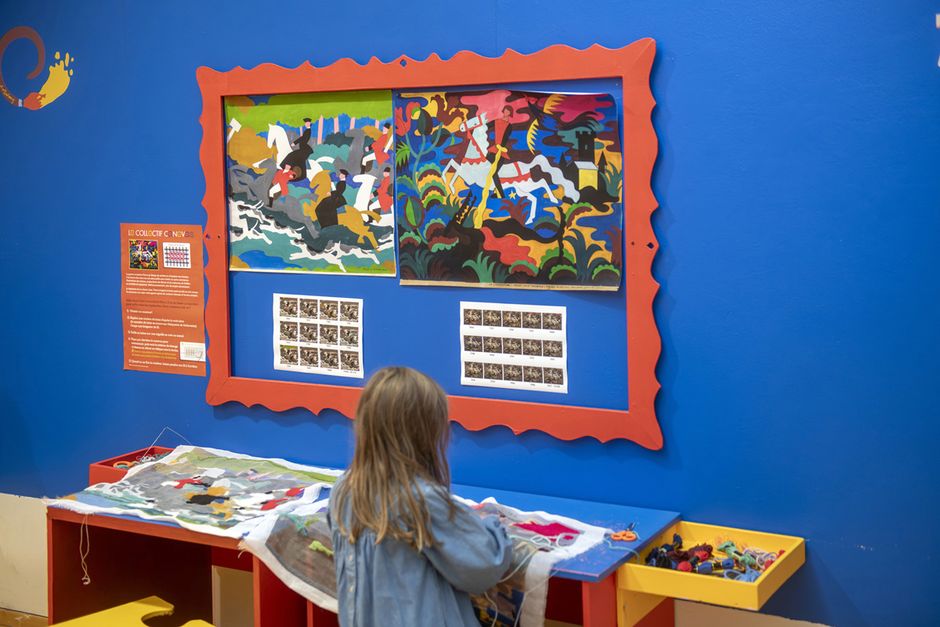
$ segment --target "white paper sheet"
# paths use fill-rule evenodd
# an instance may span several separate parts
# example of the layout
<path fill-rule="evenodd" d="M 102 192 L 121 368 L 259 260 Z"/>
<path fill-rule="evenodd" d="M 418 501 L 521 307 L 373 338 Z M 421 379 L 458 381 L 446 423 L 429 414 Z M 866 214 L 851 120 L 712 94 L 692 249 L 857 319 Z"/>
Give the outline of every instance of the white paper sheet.
<path fill-rule="evenodd" d="M 273 327 L 274 369 L 346 377 L 364 378 L 362 358 L 363 350 L 362 318 L 363 314 L 363 299 L 274 293 L 273 298 Z"/>
<path fill-rule="evenodd" d="M 566 324 L 566 308 L 557 306 L 524 305 L 474 302 L 460 302 L 461 385 L 568 393 Z"/>

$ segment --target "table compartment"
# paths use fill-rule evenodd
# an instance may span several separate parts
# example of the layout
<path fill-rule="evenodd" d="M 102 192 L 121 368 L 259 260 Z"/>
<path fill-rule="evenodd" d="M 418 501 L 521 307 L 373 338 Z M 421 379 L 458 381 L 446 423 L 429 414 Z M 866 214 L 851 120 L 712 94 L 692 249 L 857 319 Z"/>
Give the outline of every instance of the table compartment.
<path fill-rule="evenodd" d="M 618 588 L 628 592 L 697 601 L 718 605 L 758 611 L 774 593 L 805 561 L 805 540 L 798 537 L 690 522 L 680 521 L 661 533 L 639 554 L 618 570 Z M 739 548 L 743 545 L 767 551 L 785 551 L 755 582 L 743 582 L 712 575 L 685 572 L 645 565 L 645 558 L 651 548 L 671 542 L 675 532 L 680 535 L 686 548 L 703 543 L 712 544 L 717 554 L 718 540 L 732 540 Z"/>
<path fill-rule="evenodd" d="M 123 469 L 115 468 L 114 464 L 118 462 L 128 462 L 135 461 L 146 453 L 153 454 L 170 453 L 173 449 L 165 447 L 154 446 L 147 448 L 138 450 L 89 464 L 89 485 L 94 485 L 98 483 L 112 483 L 121 480 L 126 474 L 128 469 Z"/>

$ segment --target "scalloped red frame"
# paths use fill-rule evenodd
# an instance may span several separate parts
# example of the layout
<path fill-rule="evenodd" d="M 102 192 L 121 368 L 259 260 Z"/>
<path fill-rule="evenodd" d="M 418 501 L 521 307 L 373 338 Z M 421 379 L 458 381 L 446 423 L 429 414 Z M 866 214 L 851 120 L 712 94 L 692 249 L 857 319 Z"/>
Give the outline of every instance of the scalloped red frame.
<path fill-rule="evenodd" d="M 267 63 L 248 70 L 239 67 L 224 73 L 200 66 L 196 73 L 203 100 L 200 158 L 207 182 L 203 203 L 208 216 L 205 233 L 208 261 L 205 271 L 209 288 L 206 316 L 210 370 L 206 396 L 212 406 L 235 400 L 247 406 L 261 404 L 274 411 L 304 407 L 317 414 L 328 407 L 352 418 L 362 388 L 234 377 L 231 372 L 230 345 L 227 217 L 226 213 L 223 96 L 382 89 L 405 89 L 617 77 L 623 84 L 622 114 L 623 134 L 629 140 L 624 149 L 624 231 L 628 381 L 628 410 L 620 410 L 454 396 L 450 396 L 451 419 L 472 431 L 503 424 L 516 433 L 535 429 L 564 440 L 591 436 L 602 442 L 628 438 L 649 449 L 662 448 L 662 434 L 655 413 L 655 397 L 660 387 L 655 372 L 661 346 L 652 308 L 658 286 L 650 270 L 658 245 L 649 218 L 658 205 L 649 184 L 659 145 L 650 118 L 655 103 L 648 84 L 655 53 L 655 41 L 645 38 L 613 51 L 596 45 L 581 51 L 560 44 L 528 55 L 509 50 L 495 59 L 464 51 L 445 61 L 435 54 L 420 62 L 403 56 L 385 64 L 374 57 L 365 66 L 346 58 L 321 69 L 305 63 L 291 70 Z"/>

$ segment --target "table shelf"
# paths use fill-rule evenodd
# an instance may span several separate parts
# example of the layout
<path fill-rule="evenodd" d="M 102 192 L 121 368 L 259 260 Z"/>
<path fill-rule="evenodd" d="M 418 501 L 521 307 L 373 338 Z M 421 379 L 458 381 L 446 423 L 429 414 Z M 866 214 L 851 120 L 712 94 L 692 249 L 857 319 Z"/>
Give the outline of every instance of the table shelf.
<path fill-rule="evenodd" d="M 666 598 L 680 599 L 750 610 L 759 610 L 777 590 L 805 561 L 805 542 L 803 538 L 685 521 L 680 521 L 660 533 L 649 545 L 656 546 L 672 542 L 673 534 L 680 534 L 685 548 L 704 543 L 714 545 L 716 552 L 719 541 L 730 540 L 737 544 L 772 552 L 783 550 L 783 554 L 754 582 L 745 582 L 713 576 L 654 567 L 644 564 L 645 551 L 618 569 L 618 606 L 620 614 L 620 627 L 629 627 Z"/>

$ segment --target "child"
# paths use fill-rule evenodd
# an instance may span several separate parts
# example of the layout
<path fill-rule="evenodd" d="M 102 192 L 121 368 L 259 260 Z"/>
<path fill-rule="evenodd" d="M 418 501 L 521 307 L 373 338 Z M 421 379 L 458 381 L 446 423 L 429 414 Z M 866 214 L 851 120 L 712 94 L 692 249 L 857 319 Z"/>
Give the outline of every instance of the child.
<path fill-rule="evenodd" d="M 334 546 L 340 623 L 344 627 L 479 626 L 467 593 L 479 594 L 496 584 L 507 571 L 512 557 L 511 542 L 495 517 L 483 519 L 450 497 L 449 470 L 445 454 L 449 436 L 447 399 L 441 388 L 430 378 L 410 368 L 392 367 L 379 370 L 365 386 L 357 410 L 355 424 L 356 441 L 352 464 L 332 491 L 329 518 Z"/>

